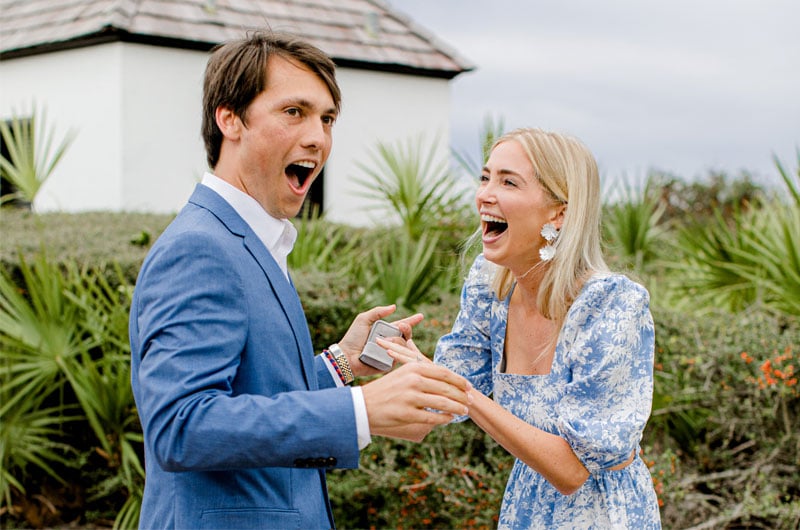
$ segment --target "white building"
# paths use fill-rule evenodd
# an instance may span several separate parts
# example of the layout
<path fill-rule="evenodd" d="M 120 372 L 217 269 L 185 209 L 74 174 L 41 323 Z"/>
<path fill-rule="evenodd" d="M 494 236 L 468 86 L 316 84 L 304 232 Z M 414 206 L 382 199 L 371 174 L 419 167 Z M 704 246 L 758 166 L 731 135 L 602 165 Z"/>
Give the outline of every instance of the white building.
<path fill-rule="evenodd" d="M 450 98 L 449 81 L 472 66 L 382 0 L 0 0 L 0 120 L 27 113 L 34 106 L 47 108 L 48 119 L 62 136 L 70 128 L 78 135 L 36 199 L 35 210 L 76 212 L 93 210 L 175 212 L 184 204 L 207 165 L 200 133 L 202 78 L 209 51 L 216 43 L 243 35 L 249 29 L 268 27 L 297 34 L 326 51 L 338 64 L 337 76 L 343 93 L 343 110 L 334 130 L 334 149 L 312 196 L 331 220 L 362 224 L 369 222 L 351 177 L 363 175 L 356 164 L 367 163 L 378 142 L 392 143 L 423 135 L 432 141 L 438 134 L 443 158 L 448 156 Z"/>

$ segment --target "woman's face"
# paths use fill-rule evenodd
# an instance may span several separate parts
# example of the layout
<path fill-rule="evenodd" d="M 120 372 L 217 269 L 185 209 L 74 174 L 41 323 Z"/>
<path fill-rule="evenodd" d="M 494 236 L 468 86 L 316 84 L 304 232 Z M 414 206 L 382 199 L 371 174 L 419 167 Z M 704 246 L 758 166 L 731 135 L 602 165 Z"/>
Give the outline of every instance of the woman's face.
<path fill-rule="evenodd" d="M 555 203 L 534 175 L 533 166 L 521 145 L 515 140 L 506 140 L 496 146 L 492 151 L 480 177 L 480 184 L 476 194 L 476 205 L 481 218 L 483 253 L 488 260 L 509 269 L 519 277 L 540 261 L 539 250 L 546 243 L 540 233 L 543 226 L 548 222 L 553 222 L 560 228 L 560 217 L 563 207 Z"/>

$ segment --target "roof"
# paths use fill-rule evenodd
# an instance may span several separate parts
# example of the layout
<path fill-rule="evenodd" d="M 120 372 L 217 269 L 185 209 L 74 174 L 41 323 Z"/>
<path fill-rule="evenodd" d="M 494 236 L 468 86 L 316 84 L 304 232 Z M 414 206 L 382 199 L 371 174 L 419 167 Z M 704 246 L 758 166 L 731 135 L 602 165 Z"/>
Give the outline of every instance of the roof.
<path fill-rule="evenodd" d="M 116 41 L 134 42 L 189 49 L 208 50 L 218 43 L 242 36 L 248 30 L 268 27 L 274 30 L 291 32 L 311 42 L 330 55 L 339 65 L 450 78 L 472 69 L 472 65 L 430 33 L 382 0 L 0 0 L 0 60 Z"/>

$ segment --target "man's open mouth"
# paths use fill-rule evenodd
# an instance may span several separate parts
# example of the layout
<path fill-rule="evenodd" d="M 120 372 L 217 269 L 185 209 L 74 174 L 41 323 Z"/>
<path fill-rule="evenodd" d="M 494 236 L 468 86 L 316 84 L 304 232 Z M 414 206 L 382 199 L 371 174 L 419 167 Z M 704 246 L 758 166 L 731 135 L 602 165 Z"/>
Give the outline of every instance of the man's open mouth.
<path fill-rule="evenodd" d="M 310 161 L 298 161 L 287 166 L 285 170 L 285 174 L 295 188 L 302 189 L 305 183 L 316 167 L 316 162 Z"/>
<path fill-rule="evenodd" d="M 503 219 L 486 214 L 482 214 L 481 219 L 483 223 L 483 236 L 497 236 L 503 233 L 508 227 L 507 222 Z"/>

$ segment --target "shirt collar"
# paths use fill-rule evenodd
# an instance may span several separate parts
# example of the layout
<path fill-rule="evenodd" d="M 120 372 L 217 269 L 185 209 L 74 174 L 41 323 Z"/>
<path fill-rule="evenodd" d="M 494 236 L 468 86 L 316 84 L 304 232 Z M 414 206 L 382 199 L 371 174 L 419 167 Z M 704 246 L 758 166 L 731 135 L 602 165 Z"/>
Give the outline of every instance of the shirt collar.
<path fill-rule="evenodd" d="M 288 219 L 278 219 L 268 214 L 255 199 L 212 173 L 206 172 L 203 177 L 201 184 L 207 186 L 221 196 L 251 228 L 269 251 L 288 279 L 287 258 L 292 249 L 297 237 L 297 232 L 293 224 Z"/>

